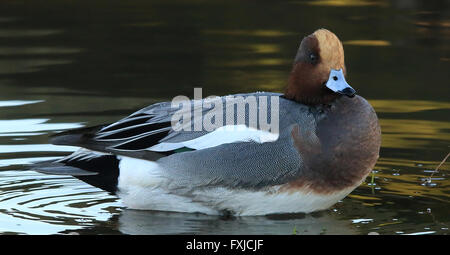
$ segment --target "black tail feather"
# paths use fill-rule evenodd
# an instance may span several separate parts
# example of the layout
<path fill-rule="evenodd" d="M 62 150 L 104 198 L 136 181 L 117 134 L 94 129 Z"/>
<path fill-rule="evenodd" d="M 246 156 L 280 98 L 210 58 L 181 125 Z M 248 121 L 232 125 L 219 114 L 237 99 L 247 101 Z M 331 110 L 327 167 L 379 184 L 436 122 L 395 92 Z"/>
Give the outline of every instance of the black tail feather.
<path fill-rule="evenodd" d="M 86 160 L 80 159 L 81 160 L 71 159 L 53 162 L 48 162 L 50 161 L 34 164 L 30 170 L 31 170 L 47 174 L 60 175 L 70 175 L 91 185 L 109 192 L 115 194 L 117 190 L 119 171 L 119 159 L 113 155 L 103 155 Z"/>

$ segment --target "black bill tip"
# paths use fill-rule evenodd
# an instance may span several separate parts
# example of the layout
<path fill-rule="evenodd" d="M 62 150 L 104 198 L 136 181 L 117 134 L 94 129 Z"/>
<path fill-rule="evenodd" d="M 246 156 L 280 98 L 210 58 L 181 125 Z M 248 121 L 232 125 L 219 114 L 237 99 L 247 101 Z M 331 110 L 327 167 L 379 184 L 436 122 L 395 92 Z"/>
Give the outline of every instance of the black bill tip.
<path fill-rule="evenodd" d="M 349 97 L 354 97 L 356 93 L 356 91 L 352 88 L 350 87 L 348 87 L 346 88 L 341 91 L 339 91 L 339 93 L 345 95 Z"/>

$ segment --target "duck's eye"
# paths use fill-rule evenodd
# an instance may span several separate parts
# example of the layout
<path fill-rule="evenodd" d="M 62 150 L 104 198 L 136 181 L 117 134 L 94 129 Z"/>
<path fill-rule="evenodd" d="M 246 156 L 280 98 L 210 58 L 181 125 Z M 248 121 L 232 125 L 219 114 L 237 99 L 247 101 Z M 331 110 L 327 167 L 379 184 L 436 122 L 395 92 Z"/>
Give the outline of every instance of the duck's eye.
<path fill-rule="evenodd" d="M 313 63 L 317 61 L 318 58 L 317 57 L 314 53 L 311 53 L 309 56 L 309 57 L 311 61 L 312 63 L 313 61 Z"/>

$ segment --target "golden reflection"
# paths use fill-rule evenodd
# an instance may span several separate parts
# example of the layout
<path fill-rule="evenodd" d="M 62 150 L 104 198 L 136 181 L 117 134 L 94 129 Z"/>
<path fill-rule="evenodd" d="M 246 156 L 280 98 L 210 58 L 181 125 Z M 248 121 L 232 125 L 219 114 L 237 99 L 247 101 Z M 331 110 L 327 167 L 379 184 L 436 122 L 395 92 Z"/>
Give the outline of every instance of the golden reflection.
<path fill-rule="evenodd" d="M 364 200 L 381 200 L 381 198 L 369 196 L 359 195 L 354 194 L 350 194 L 347 196 L 353 199 Z"/>
<path fill-rule="evenodd" d="M 222 61 L 217 61 L 213 63 L 215 65 L 225 67 L 239 67 L 260 66 L 275 66 L 284 65 L 290 63 L 288 60 L 279 58 L 262 58 L 260 59 L 242 59 L 238 60 Z"/>
<path fill-rule="evenodd" d="M 393 180 L 384 185 L 383 184 L 383 189 L 379 191 L 380 193 L 389 194 L 408 196 L 412 196 L 429 197 L 441 201 L 450 202 L 450 196 L 444 189 L 436 187 L 429 187 L 421 185 L 420 180 L 414 183 L 408 182 L 398 182 Z"/>
<path fill-rule="evenodd" d="M 381 118 L 380 121 L 381 129 L 383 134 L 382 139 L 382 146 L 388 148 L 426 148 L 431 145 L 434 141 L 439 140 L 450 141 L 450 134 L 444 130 L 450 130 L 450 122 L 444 121 L 420 120 L 396 119 L 391 119 Z M 432 110 L 441 110 L 450 109 L 450 103 L 446 102 L 436 102 L 421 100 L 369 100 L 372 105 L 378 113 L 408 113 Z"/>
<path fill-rule="evenodd" d="M 373 6 L 387 6 L 389 5 L 387 1 L 380 1 L 360 0 L 320 0 L 316 1 L 298 2 L 295 3 L 304 3 L 309 5 L 320 6 L 344 7 L 348 7 L 352 6 L 352 7 Z"/>
<path fill-rule="evenodd" d="M 287 79 L 287 75 L 285 71 L 271 70 L 270 69 L 264 72 L 259 72 L 255 74 L 248 76 L 248 80 L 254 90 L 265 91 L 282 92 L 286 85 Z"/>
<path fill-rule="evenodd" d="M 211 47 L 228 49 L 230 48 L 234 50 L 243 50 L 250 53 L 265 54 L 280 53 L 281 49 L 280 45 L 276 44 L 229 44 L 215 43 L 210 45 Z"/>
<path fill-rule="evenodd" d="M 249 49 L 249 50 L 255 53 L 265 54 L 272 53 L 277 53 L 281 50 L 279 45 L 273 44 L 250 44 L 247 46 Z"/>
<path fill-rule="evenodd" d="M 417 21 L 412 24 L 414 24 L 418 26 L 429 27 L 437 27 L 446 28 L 450 28 L 450 21 L 446 20 L 442 21 L 434 21 L 430 22 L 426 21 Z"/>
<path fill-rule="evenodd" d="M 382 132 L 382 146 L 390 148 L 426 148 L 431 145 L 437 140 L 450 141 L 450 134 L 444 130 L 450 130 L 450 122 L 439 121 L 419 120 L 395 119 L 380 119 L 380 123 Z"/>
<path fill-rule="evenodd" d="M 258 90 L 269 91 L 280 92 L 284 91 L 283 90 L 279 88 L 283 88 L 285 85 L 285 83 L 284 82 L 274 81 L 266 81 L 268 82 L 264 82 L 258 85 Z"/>
<path fill-rule="evenodd" d="M 441 161 L 425 161 L 395 158 L 383 157 L 379 159 L 375 168 L 379 170 L 376 174 L 377 178 L 375 182 L 381 189 L 376 193 L 399 195 L 417 197 L 417 196 L 433 198 L 442 201 L 450 201 L 450 194 L 443 188 L 438 188 L 447 185 L 449 180 L 442 178 L 442 180 L 436 180 L 433 182 L 437 183 L 437 187 L 430 187 L 423 185 L 425 178 L 428 178 L 430 174 L 423 171 L 427 169 L 434 169 Z M 352 194 L 348 196 L 361 201 L 371 200 L 365 196 L 356 196 Z M 448 163 L 442 165 L 439 171 L 445 174 L 445 171 L 450 170 Z M 416 164 L 421 164 L 420 168 Z M 440 176 L 435 175 L 438 179 Z"/>
<path fill-rule="evenodd" d="M 450 102 L 442 102 L 419 100 L 368 100 L 378 113 L 382 112 L 383 113 L 407 113 L 423 111 L 429 110 L 444 109 L 450 109 Z"/>
<path fill-rule="evenodd" d="M 388 41 L 382 40 L 350 40 L 348 41 L 344 41 L 343 44 L 346 45 L 365 46 L 389 46 L 392 44 Z"/>
<path fill-rule="evenodd" d="M 390 222 L 378 224 L 377 227 L 381 227 L 391 225 L 400 224 L 404 222 L 400 221 L 396 221 L 394 222 Z"/>
<path fill-rule="evenodd" d="M 427 161 L 417 160 L 411 161 L 410 159 L 392 158 L 387 157 L 383 157 L 378 160 L 377 165 L 377 169 L 387 169 L 392 170 L 393 166 L 398 168 L 403 167 L 415 167 L 416 164 L 421 164 L 423 168 L 433 168 L 439 164 L 441 162 L 435 161 Z"/>
<path fill-rule="evenodd" d="M 203 32 L 206 34 L 220 35 L 237 36 L 247 36 L 266 37 L 278 37 L 283 36 L 296 35 L 295 33 L 291 32 L 275 30 L 204 30 Z"/>
<path fill-rule="evenodd" d="M 362 204 L 362 205 L 367 206 L 374 207 L 372 206 L 382 205 L 382 203 L 369 203 L 365 202 L 363 203 Z"/>

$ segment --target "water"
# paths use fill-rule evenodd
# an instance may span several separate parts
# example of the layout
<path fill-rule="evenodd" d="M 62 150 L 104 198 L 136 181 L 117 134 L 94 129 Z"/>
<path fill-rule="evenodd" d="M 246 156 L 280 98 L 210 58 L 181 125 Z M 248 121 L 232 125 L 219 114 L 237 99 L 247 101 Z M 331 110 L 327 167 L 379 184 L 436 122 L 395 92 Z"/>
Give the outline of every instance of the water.
<path fill-rule="evenodd" d="M 38 2 L 1 1 L 0 6 L 0 233 L 7 234 L 327 234 L 448 234 L 450 222 L 450 163 L 443 164 L 439 172 L 434 174 L 431 185 L 422 185 L 450 150 L 450 50 L 450 3 L 446 1 L 227 1 L 92 1 L 84 2 L 47 0 Z M 60 147 L 48 144 L 48 136 L 57 131 L 115 121 L 144 106 L 180 95 L 193 96 L 193 87 L 202 87 L 204 96 L 256 91 L 283 91 L 300 39 L 320 27 L 325 27 L 335 32 L 344 42 L 349 83 L 374 106 L 380 118 L 383 134 L 381 155 L 372 175 L 349 196 L 328 210 L 319 213 L 261 217 L 245 217 L 230 219 L 203 215 L 127 210 L 117 198 L 73 178 L 44 175 L 26 170 L 26 164 L 60 157 L 77 149 L 69 146 Z"/>

